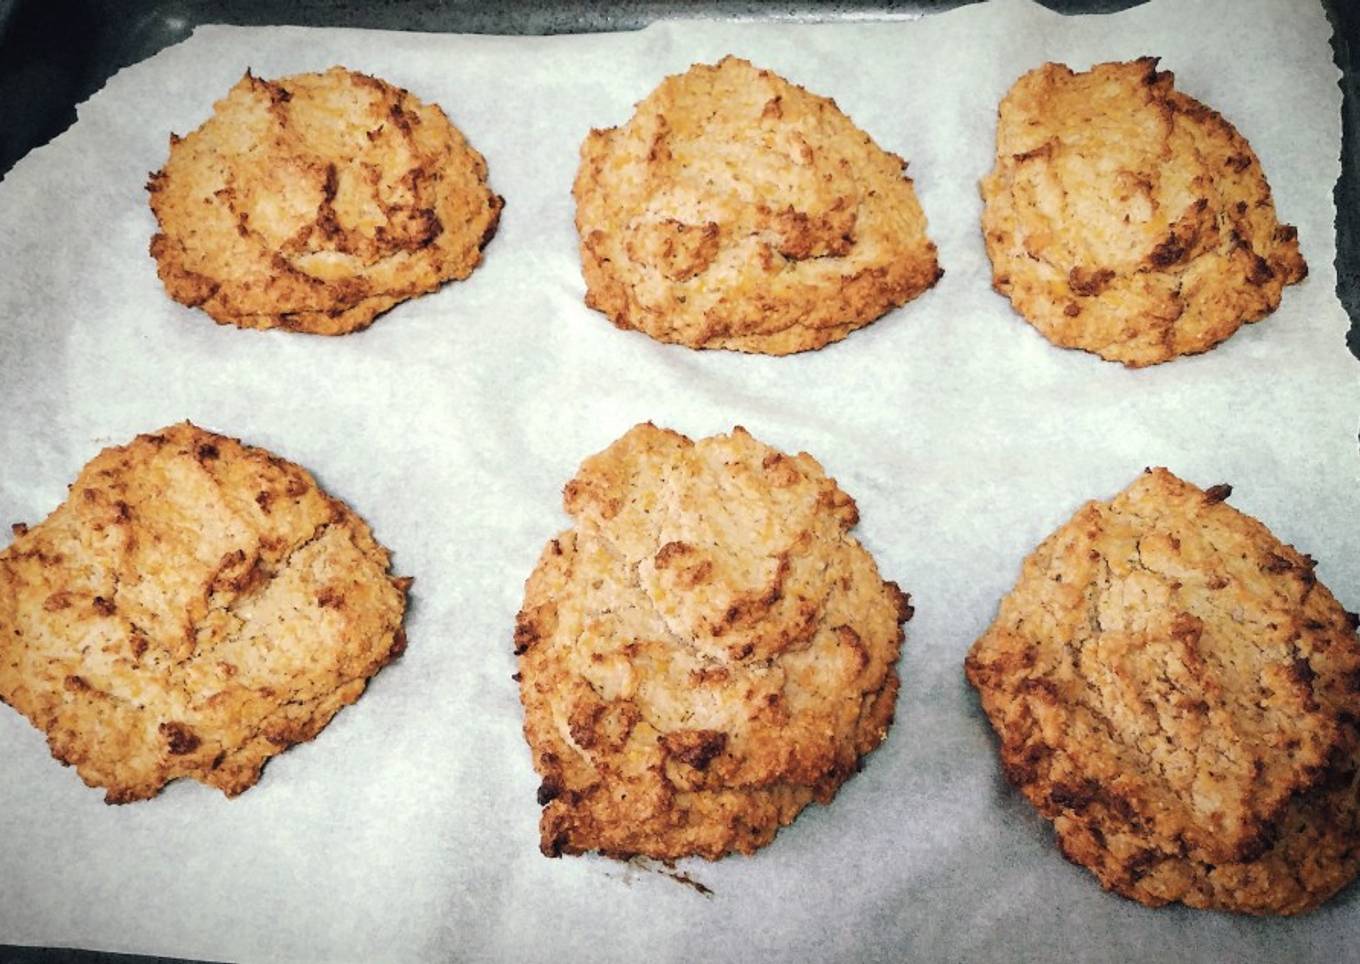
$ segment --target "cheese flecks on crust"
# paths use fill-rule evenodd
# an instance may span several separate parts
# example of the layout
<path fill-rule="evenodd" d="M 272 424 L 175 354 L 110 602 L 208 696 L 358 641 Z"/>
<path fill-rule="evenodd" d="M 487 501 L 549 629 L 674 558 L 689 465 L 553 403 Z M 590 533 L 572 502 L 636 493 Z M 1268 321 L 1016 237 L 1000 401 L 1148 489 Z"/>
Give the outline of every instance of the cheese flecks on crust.
<path fill-rule="evenodd" d="M 665 860 L 697 854 L 711 859 L 764 846 L 811 801 L 828 802 L 866 754 L 882 741 L 892 720 L 898 686 L 895 667 L 911 606 L 895 584 L 882 580 L 870 555 L 847 533 L 857 520 L 854 503 L 809 455 L 786 456 L 740 430 L 698 442 L 645 423 L 584 463 L 563 494 L 576 526 L 550 540 L 528 582 L 515 630 L 525 734 L 541 779 L 541 850 L 550 856 L 599 850 L 614 856 L 644 855 Z"/>
<path fill-rule="evenodd" d="M 52 753 L 115 804 L 150 798 L 168 781 L 186 776 L 235 796 L 255 784 L 267 759 L 317 734 L 340 708 L 358 699 L 370 677 L 405 649 L 402 621 L 409 580 L 388 575 L 389 555 L 350 508 L 322 492 L 307 471 L 261 450 L 184 423 L 103 451 L 80 472 L 65 502 L 38 526 L 15 525 L 16 539 L 0 556 L 0 697 L 47 734 Z"/>
<path fill-rule="evenodd" d="M 1158 70 L 1156 57 L 1126 63 L 1105 63 L 1079 74 L 1052 62 L 1022 76 L 1000 102 L 995 167 L 980 183 L 985 204 L 982 226 L 993 269 L 993 284 L 1035 328 L 1056 345 L 1086 350 L 1136 368 L 1207 350 L 1278 307 L 1284 287 L 1307 276 L 1294 227 L 1278 223 L 1268 183 L 1249 144 L 1224 117 L 1173 88 L 1173 74 Z"/>
<path fill-rule="evenodd" d="M 247 73 L 214 108 L 213 116 L 185 138 L 172 135 L 169 160 L 148 182 L 151 206 L 160 227 L 149 246 L 167 290 L 176 301 L 201 308 L 219 323 L 337 335 L 359 330 L 401 301 L 470 275 L 496 228 L 503 201 L 488 189 L 486 165 L 438 106 L 425 104 L 402 88 L 336 66 L 323 73 L 264 80 Z"/>
<path fill-rule="evenodd" d="M 616 326 L 695 348 L 722 348 L 779 355 L 821 348 L 929 289 L 942 274 L 904 160 L 881 149 L 830 101 L 730 55 L 715 66 L 699 65 L 666 80 L 637 106 L 634 117 L 623 127 L 592 131 L 583 144 L 574 193 L 587 305 L 603 312 Z"/>
<path fill-rule="evenodd" d="M 966 673 L 998 735 L 1005 774 L 1054 826 L 1064 855 L 1093 872 L 1105 887 L 1153 907 L 1171 902 L 1258 914 L 1291 914 L 1314 908 L 1351 880 L 1360 866 L 1360 741 L 1360 646 L 1356 620 L 1313 575 L 1314 561 L 1274 537 L 1262 524 L 1225 504 L 1227 485 L 1202 490 L 1156 468 L 1108 503 L 1090 502 L 1034 551 L 991 627 L 975 642 L 966 660 Z"/>

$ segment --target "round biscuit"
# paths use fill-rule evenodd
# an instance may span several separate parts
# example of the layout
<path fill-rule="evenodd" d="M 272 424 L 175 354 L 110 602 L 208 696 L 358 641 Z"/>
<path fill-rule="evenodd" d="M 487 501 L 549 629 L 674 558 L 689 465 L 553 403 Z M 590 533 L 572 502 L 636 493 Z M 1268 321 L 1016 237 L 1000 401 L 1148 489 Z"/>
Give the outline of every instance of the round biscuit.
<path fill-rule="evenodd" d="M 409 579 L 388 576 L 389 556 L 358 515 L 322 491 L 306 471 L 262 450 L 184 423 L 103 451 L 82 470 L 63 505 L 35 527 L 15 526 L 15 542 L 0 553 L 0 697 L 46 734 L 53 756 L 76 769 L 87 785 L 106 789 L 106 803 L 122 803 L 152 797 L 169 781 L 186 776 L 234 796 L 256 784 L 265 761 L 293 744 L 312 739 L 342 707 L 357 700 L 369 678 L 406 648 L 402 622 Z"/>
<path fill-rule="evenodd" d="M 1085 350 L 1135 368 L 1206 351 L 1278 307 L 1283 288 L 1307 275 L 1294 228 L 1277 222 L 1270 190 L 1252 147 L 1222 116 L 1173 88 L 1173 74 L 1158 70 L 1155 57 L 1124 63 L 1105 63 L 1080 73 L 1050 62 L 1018 79 L 999 106 L 995 168 L 981 181 L 984 237 L 993 268 L 993 284 L 1033 326 L 1055 345 Z"/>
<path fill-rule="evenodd" d="M 842 338 L 930 288 L 942 274 L 904 160 L 881 149 L 830 101 L 730 55 L 714 66 L 696 65 L 684 74 L 666 78 L 623 127 L 592 131 L 582 145 L 580 166 L 573 189 L 587 304 L 605 314 L 616 326 L 694 348 L 719 348 L 780 355 L 816 349 Z"/>
<path fill-rule="evenodd" d="M 1089 502 L 1033 552 L 991 627 L 974 643 L 964 667 L 997 734 L 1005 776 L 1053 823 L 1063 854 L 1092 871 L 1105 887 L 1152 907 L 1171 902 L 1257 914 L 1291 914 L 1313 909 L 1352 879 L 1360 867 L 1360 648 L 1356 621 L 1315 577 L 1313 560 L 1275 538 L 1264 525 L 1225 504 L 1227 485 L 1203 491 L 1162 469 L 1151 469 L 1110 502 Z"/>
<path fill-rule="evenodd" d="M 497 225 L 503 201 L 486 186 L 486 164 L 439 108 L 381 80 L 335 66 L 320 74 L 301 74 L 269 82 L 247 73 L 214 108 L 213 116 L 185 138 L 173 137 L 165 168 L 151 175 L 147 191 L 160 229 L 149 245 L 165 288 L 176 301 L 202 309 L 220 323 L 247 328 L 280 328 L 334 336 L 362 329 L 397 303 L 471 274 Z"/>
<path fill-rule="evenodd" d="M 895 667 L 911 606 L 895 584 L 882 580 L 869 553 L 847 533 L 857 520 L 854 503 L 809 455 L 786 456 L 742 431 L 698 441 L 645 423 L 585 462 L 563 493 L 576 526 L 550 540 L 529 580 L 515 630 L 525 734 L 541 779 L 541 850 L 549 856 L 598 850 L 619 857 L 641 854 L 663 860 L 751 851 L 765 845 L 811 801 L 828 802 L 866 754 L 882 741 L 892 720 L 898 687 Z"/>

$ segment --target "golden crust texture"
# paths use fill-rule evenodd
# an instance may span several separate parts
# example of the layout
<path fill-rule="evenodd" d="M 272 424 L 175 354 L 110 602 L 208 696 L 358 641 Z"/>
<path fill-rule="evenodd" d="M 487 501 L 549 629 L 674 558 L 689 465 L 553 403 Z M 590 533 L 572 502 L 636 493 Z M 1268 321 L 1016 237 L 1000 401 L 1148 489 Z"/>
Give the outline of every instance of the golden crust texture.
<path fill-rule="evenodd" d="M 996 290 L 1009 296 L 1016 310 L 1054 344 L 1093 352 L 1106 359 L 1140 367 L 1207 350 L 1278 307 L 1283 287 L 1307 276 L 1294 228 L 1277 222 L 1270 190 L 1251 146 L 1222 116 L 1173 88 L 1173 74 L 1157 71 L 1155 57 L 1130 62 L 1101 64 L 1082 74 L 1052 62 L 1021 76 L 999 105 L 996 166 L 980 185 L 985 203 L 982 224 Z"/>
<path fill-rule="evenodd" d="M 616 326 L 695 348 L 721 348 L 778 355 L 816 349 L 842 338 L 930 288 L 942 274 L 904 160 L 881 149 L 830 101 L 730 55 L 715 66 L 699 65 L 666 80 L 638 106 L 624 127 L 592 131 L 583 144 L 574 193 L 587 305 L 604 313 Z"/>
<path fill-rule="evenodd" d="M 325 495 L 307 472 L 266 452 L 184 423 L 103 451 L 82 470 L 63 505 L 36 527 L 15 526 L 16 540 L 0 554 L 0 697 L 47 734 L 52 754 L 116 804 L 152 797 L 169 781 L 186 776 L 235 796 L 255 784 L 267 759 L 317 734 L 338 710 L 360 697 L 368 678 L 405 649 L 402 619 L 409 580 L 388 576 L 388 552 L 374 541 L 367 525 L 340 502 Z"/>
<path fill-rule="evenodd" d="M 168 292 L 178 302 L 205 310 L 217 322 L 247 328 L 281 328 L 335 336 L 362 329 L 395 304 L 471 274 L 496 228 L 503 201 L 487 188 L 485 163 L 440 109 L 380 80 L 336 67 L 266 82 L 247 73 L 214 108 L 213 117 L 183 139 L 172 136 L 169 160 L 148 182 L 151 206 L 160 227 L 149 248 Z"/>
<path fill-rule="evenodd" d="M 1360 743 L 1360 650 L 1356 621 L 1313 576 L 1314 561 L 1274 537 L 1264 526 L 1223 503 L 1229 486 L 1203 491 L 1155 468 L 1108 503 L 1090 502 L 1034 551 L 991 627 L 974 643 L 965 671 L 1001 740 L 1000 753 L 1007 778 L 1052 822 L 1065 856 L 1092 871 L 1105 887 L 1152 907 L 1170 902 L 1257 914 L 1291 914 L 1313 909 L 1352 879 L 1360 866 Z"/>
<path fill-rule="evenodd" d="M 528 582 L 515 633 L 526 734 L 541 781 L 541 850 L 549 856 L 598 850 L 619 857 L 641 854 L 660 859 L 752 852 L 767 843 L 811 801 L 828 802 L 864 756 L 882 741 L 892 720 L 898 686 L 895 666 L 911 606 L 895 584 L 882 580 L 870 555 L 847 533 L 857 520 L 855 505 L 806 453 L 788 457 L 739 429 L 697 442 L 645 423 L 584 463 L 563 494 L 576 526 L 550 540 Z"/>

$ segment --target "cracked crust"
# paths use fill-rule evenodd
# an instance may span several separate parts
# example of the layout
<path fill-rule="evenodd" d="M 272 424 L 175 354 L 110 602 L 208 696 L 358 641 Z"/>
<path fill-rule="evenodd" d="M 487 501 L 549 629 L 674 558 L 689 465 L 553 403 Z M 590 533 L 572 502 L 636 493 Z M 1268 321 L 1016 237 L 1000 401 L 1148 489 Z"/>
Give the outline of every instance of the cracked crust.
<path fill-rule="evenodd" d="M 72 484 L 67 501 L 36 527 L 15 526 L 15 542 L 0 554 L 0 697 L 47 734 L 53 757 L 75 768 L 87 785 L 106 788 L 106 803 L 122 803 L 152 797 L 169 781 L 186 776 L 235 796 L 256 783 L 266 759 L 316 735 L 339 709 L 360 697 L 368 678 L 405 649 L 402 621 L 409 579 L 388 576 L 388 555 L 350 508 L 323 493 L 307 472 L 266 452 L 184 423 L 99 453 Z"/>
<path fill-rule="evenodd" d="M 997 620 L 971 648 L 964 668 L 1001 740 L 1000 752 L 1006 775 L 1054 825 L 1063 854 L 1092 871 L 1105 887 L 1152 907 L 1171 902 L 1258 914 L 1291 914 L 1313 909 L 1351 880 L 1360 866 L 1360 743 L 1360 651 L 1355 614 L 1348 614 L 1313 574 L 1314 561 L 1274 537 L 1262 524 L 1226 505 L 1227 485 L 1203 491 L 1162 469 L 1153 469 L 1109 503 L 1089 502 L 1026 559 L 1019 582 L 1002 602 Z"/>
<path fill-rule="evenodd" d="M 247 328 L 281 328 L 334 336 L 362 329 L 399 302 L 471 274 L 496 228 L 503 201 L 486 187 L 486 164 L 440 109 L 376 78 L 334 67 L 322 74 L 302 74 L 268 82 L 247 73 L 214 108 L 213 116 L 184 139 L 172 135 L 169 160 L 149 181 L 150 202 L 160 228 L 149 245 L 167 292 L 178 302 L 205 310 L 217 322 Z"/>
<path fill-rule="evenodd" d="M 623 127 L 592 131 L 581 147 L 581 163 L 573 189 L 587 304 L 605 314 L 616 326 L 695 348 L 719 348 L 779 355 L 816 349 L 842 338 L 930 288 L 942 274 L 904 160 L 881 149 L 830 101 L 730 55 L 715 66 L 699 65 L 666 80 L 636 108 L 635 116 Z"/>
<path fill-rule="evenodd" d="M 982 226 L 993 269 L 993 284 L 1036 329 L 1057 346 L 1083 349 L 1136 368 L 1207 350 L 1278 307 L 1284 287 L 1307 276 L 1294 227 L 1277 222 L 1271 193 L 1257 158 L 1246 140 L 1219 114 L 1173 88 L 1173 74 L 1156 70 L 1157 58 L 1146 57 L 1132 62 L 1101 64 L 1082 74 L 1052 62 L 1021 76 L 999 105 L 996 167 L 980 184 L 985 204 Z"/>
<path fill-rule="evenodd" d="M 527 586 L 515 630 L 525 734 L 541 777 L 541 850 L 549 856 L 598 850 L 619 857 L 641 854 L 662 860 L 752 852 L 767 843 L 812 800 L 827 803 L 865 755 L 882 741 L 892 720 L 898 686 L 895 668 L 910 602 L 894 583 L 882 581 L 871 557 L 847 532 L 858 520 L 853 502 L 809 455 L 786 456 L 741 430 L 697 442 L 645 423 L 586 461 L 564 491 L 564 503 L 576 526 L 549 541 Z"/>

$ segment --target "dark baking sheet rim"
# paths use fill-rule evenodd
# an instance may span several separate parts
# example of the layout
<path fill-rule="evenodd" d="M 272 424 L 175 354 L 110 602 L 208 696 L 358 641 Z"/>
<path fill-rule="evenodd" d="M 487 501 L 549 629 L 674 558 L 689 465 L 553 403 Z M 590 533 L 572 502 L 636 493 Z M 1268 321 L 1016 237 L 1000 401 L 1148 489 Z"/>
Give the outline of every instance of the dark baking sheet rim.
<path fill-rule="evenodd" d="M 979 0 L 868 0 L 768 2 L 729 0 L 642 0 L 603 3 L 524 0 L 487 4 L 463 0 L 375 0 L 367 5 L 331 0 L 133 0 L 115 5 L 99 0 L 0 0 L 0 104 L 6 105 L 0 131 L 0 179 L 23 156 L 66 130 L 76 120 L 75 107 L 102 87 L 114 73 L 188 37 L 196 26 L 209 23 L 267 26 L 283 24 L 470 33 L 536 35 L 639 29 L 653 22 L 669 18 L 762 19 L 807 23 L 879 17 L 910 18 L 963 6 Z M 1320 0 L 1333 27 L 1333 59 L 1341 71 L 1343 138 L 1341 175 L 1335 187 L 1337 294 L 1351 320 L 1346 347 L 1360 360 L 1360 100 L 1360 4 L 1344 0 Z M 26 947 L 0 943 L 0 959 L 9 964 L 188 964 L 185 959 L 62 948 Z M 1147 0 L 1038 0 L 1045 6 L 1063 13 L 1106 13 L 1139 5 Z"/>

